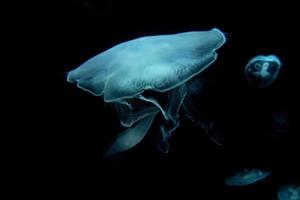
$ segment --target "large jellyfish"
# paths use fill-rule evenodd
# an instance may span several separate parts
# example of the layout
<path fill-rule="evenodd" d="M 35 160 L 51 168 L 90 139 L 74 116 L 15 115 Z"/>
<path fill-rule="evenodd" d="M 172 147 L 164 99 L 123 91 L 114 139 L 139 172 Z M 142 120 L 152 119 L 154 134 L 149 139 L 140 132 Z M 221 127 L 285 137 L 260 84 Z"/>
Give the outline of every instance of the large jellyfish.
<path fill-rule="evenodd" d="M 252 184 L 256 182 L 264 179 L 270 175 L 271 173 L 270 171 L 266 170 L 257 169 L 253 168 L 255 169 L 244 169 L 243 171 L 239 172 L 232 176 L 228 177 L 225 181 L 226 185 L 233 186 L 244 186 Z"/>
<path fill-rule="evenodd" d="M 76 82 L 78 87 L 97 96 L 103 96 L 105 103 L 112 103 L 116 106 L 120 119 L 121 125 L 127 129 L 120 133 L 113 144 L 108 150 L 106 155 L 109 156 L 130 149 L 139 143 L 144 137 L 150 128 L 156 115 L 160 112 L 165 121 L 161 124 L 157 142 L 157 148 L 163 152 L 168 152 L 169 148 L 168 139 L 173 131 L 179 126 L 179 110 L 184 101 L 188 90 L 185 83 L 201 72 L 213 63 L 217 57 L 216 50 L 220 48 L 226 41 L 223 33 L 218 29 L 215 28 L 207 31 L 198 31 L 181 33 L 168 35 L 148 36 L 135 39 L 117 45 L 101 53 L 90 59 L 77 68 L 69 72 L 67 77 L 67 81 L 72 82 Z M 167 99 L 164 105 L 160 99 Z"/>
<path fill-rule="evenodd" d="M 260 88 L 266 87 L 272 84 L 276 79 L 278 77 L 281 66 L 281 62 L 277 56 L 273 55 L 265 56 L 261 55 L 253 58 L 248 62 L 245 68 L 245 74 L 248 82 L 251 86 L 258 87 L 262 87 Z"/>
<path fill-rule="evenodd" d="M 300 184 L 298 183 L 294 183 L 292 184 L 288 184 L 280 187 L 278 192 L 277 195 L 279 199 L 280 200 L 300 200 Z"/>

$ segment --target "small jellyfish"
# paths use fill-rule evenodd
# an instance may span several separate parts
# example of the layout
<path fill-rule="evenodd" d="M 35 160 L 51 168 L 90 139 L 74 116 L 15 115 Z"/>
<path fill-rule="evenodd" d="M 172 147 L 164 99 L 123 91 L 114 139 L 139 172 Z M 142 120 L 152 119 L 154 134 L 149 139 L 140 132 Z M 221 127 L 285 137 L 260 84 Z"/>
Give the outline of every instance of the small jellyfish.
<path fill-rule="evenodd" d="M 104 102 L 114 104 L 120 119 L 120 124 L 127 129 L 120 133 L 105 155 L 109 156 L 130 149 L 139 143 L 144 137 L 150 128 L 156 115 L 160 112 L 165 120 L 161 125 L 157 140 L 157 146 L 160 151 L 167 153 L 169 149 L 168 139 L 173 131 L 179 126 L 179 110 L 188 92 L 186 83 L 213 63 L 217 58 L 216 50 L 220 48 L 225 42 L 225 35 L 218 29 L 215 28 L 207 31 L 199 31 L 187 32 L 169 35 L 147 36 L 128 41 L 115 46 L 101 53 L 90 59 L 77 68 L 69 72 L 67 77 L 67 81 L 77 83 L 78 87 L 97 96 L 103 96 Z M 160 100 L 162 96 L 168 101 L 164 105 Z"/>
<path fill-rule="evenodd" d="M 244 186 L 252 184 L 264 179 L 270 175 L 271 173 L 271 172 L 267 170 L 255 169 L 244 169 L 243 171 L 239 172 L 232 176 L 228 177 L 225 181 L 226 185 L 233 186 Z"/>
<path fill-rule="evenodd" d="M 273 131 L 277 132 L 278 133 L 284 133 L 288 131 L 289 123 L 289 119 L 288 112 L 284 110 L 282 111 L 278 111 L 274 113 L 273 112 L 272 119 L 272 127 Z"/>
<path fill-rule="evenodd" d="M 259 87 L 261 88 L 270 86 L 276 79 L 278 77 L 281 66 L 281 62 L 277 56 L 273 55 L 265 56 L 261 55 L 253 58 L 248 62 L 246 66 L 244 71 L 248 84 L 255 87 Z"/>
<path fill-rule="evenodd" d="M 280 200 L 300 200 L 300 184 L 298 183 L 295 183 L 286 185 L 280 187 L 278 192 L 277 195 L 279 199 Z"/>

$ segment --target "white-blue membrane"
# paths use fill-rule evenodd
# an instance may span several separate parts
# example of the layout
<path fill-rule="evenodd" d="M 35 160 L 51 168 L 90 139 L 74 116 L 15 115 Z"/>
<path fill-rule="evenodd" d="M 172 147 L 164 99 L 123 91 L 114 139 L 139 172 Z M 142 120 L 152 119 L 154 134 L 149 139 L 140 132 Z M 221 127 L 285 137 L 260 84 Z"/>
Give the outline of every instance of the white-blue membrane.
<path fill-rule="evenodd" d="M 271 171 L 258 169 L 245 169 L 240 172 L 239 172 L 234 175 L 227 178 L 226 179 L 225 181 L 226 185 L 233 186 L 244 186 L 248 185 L 253 184 L 264 179 L 270 175 L 271 173 Z"/>
<path fill-rule="evenodd" d="M 168 152 L 168 139 L 173 131 L 179 126 L 179 110 L 188 91 L 185 84 L 192 78 L 200 73 L 214 62 L 217 58 L 216 50 L 220 48 L 226 41 L 224 34 L 216 28 L 206 31 L 194 31 L 167 35 L 147 36 L 131 40 L 117 45 L 99 54 L 88 60 L 77 68 L 69 72 L 67 77 L 67 81 L 77 84 L 79 88 L 91 93 L 96 96 L 102 96 L 105 102 L 114 104 L 118 112 L 122 126 L 128 128 L 122 132 L 108 151 L 107 155 L 111 155 L 123 151 L 127 150 L 138 144 L 149 130 L 152 123 L 157 112 L 161 112 L 165 120 L 160 127 L 157 145 L 162 152 Z M 158 95 L 167 95 L 168 102 L 164 108 L 155 97 L 143 95 L 145 90 L 151 90 L 157 92 Z M 141 107 L 141 101 L 145 103 Z M 192 88 L 193 90 L 197 91 L 197 88 Z"/>
<path fill-rule="evenodd" d="M 280 187 L 277 194 L 279 200 L 300 200 L 300 184 L 298 183 L 291 183 L 293 184 L 288 184 Z"/>

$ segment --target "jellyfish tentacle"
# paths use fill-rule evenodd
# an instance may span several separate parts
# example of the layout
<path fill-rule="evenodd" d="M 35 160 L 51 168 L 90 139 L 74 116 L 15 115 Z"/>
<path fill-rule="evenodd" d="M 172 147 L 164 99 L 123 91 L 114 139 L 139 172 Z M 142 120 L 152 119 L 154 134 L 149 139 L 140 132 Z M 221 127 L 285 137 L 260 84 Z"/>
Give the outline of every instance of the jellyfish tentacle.
<path fill-rule="evenodd" d="M 175 89 L 170 91 L 168 94 L 168 102 L 167 109 L 166 109 L 170 119 L 173 121 L 177 121 L 178 116 L 178 112 L 184 100 L 187 93 L 186 89 L 186 85 L 184 84 L 183 84 L 181 86 Z"/>
<path fill-rule="evenodd" d="M 184 98 L 183 106 L 184 112 L 187 118 L 191 121 L 198 127 L 205 131 L 201 132 L 204 133 L 211 141 L 220 146 L 224 144 L 224 132 L 220 130 L 220 129 L 213 120 L 209 119 L 201 112 L 201 107 L 200 109 L 196 106 L 194 105 L 198 104 L 201 105 L 201 102 L 198 101 L 200 98 L 200 101 L 204 97 L 206 88 L 205 85 L 206 85 L 208 80 L 202 76 L 197 76 L 192 79 L 188 82 L 186 83 L 187 89 L 187 95 L 185 99 Z"/>
<path fill-rule="evenodd" d="M 165 153 L 167 153 L 169 150 L 168 138 L 170 137 L 172 132 L 179 126 L 179 117 L 178 112 L 182 104 L 187 93 L 185 84 L 182 84 L 182 85 L 168 92 L 168 103 L 166 107 L 166 109 L 163 109 L 156 99 L 152 97 L 147 97 L 147 98 L 142 95 L 139 95 L 136 97 L 147 102 L 150 102 L 154 104 L 161 112 L 163 116 L 166 121 L 160 126 L 160 132 L 157 138 L 157 142 L 156 143 L 159 150 Z"/>
<path fill-rule="evenodd" d="M 145 118 L 144 118 L 139 121 L 133 126 L 120 133 L 113 144 L 111 146 L 106 153 L 106 156 L 110 156 L 130 149 L 137 145 L 145 136 L 146 134 L 149 130 L 157 113 L 157 112 Z"/>
<path fill-rule="evenodd" d="M 204 130 L 204 133 L 211 141 L 220 146 L 223 145 L 224 141 L 224 135 L 222 131 L 218 130 L 218 127 L 211 121 L 204 118 L 197 110 L 193 105 L 191 98 L 193 98 L 191 96 L 187 96 L 183 104 L 183 107 L 186 117 L 191 120 L 195 125 Z"/>
<path fill-rule="evenodd" d="M 170 133 L 166 132 L 163 125 L 160 126 L 160 131 L 157 136 L 156 145 L 159 151 L 160 151 L 164 153 L 168 153 L 169 149 L 169 144 L 168 140 L 169 136 Z"/>
<path fill-rule="evenodd" d="M 169 146 L 168 139 L 171 135 L 174 130 L 178 127 L 180 123 L 179 120 L 179 115 L 178 113 L 181 106 L 187 93 L 185 84 L 180 85 L 182 86 L 176 88 L 168 93 L 168 103 L 166 108 L 166 112 L 169 120 L 168 120 L 160 126 L 160 133 L 158 134 L 157 141 L 156 143 L 159 150 L 167 154 L 169 150 Z"/>

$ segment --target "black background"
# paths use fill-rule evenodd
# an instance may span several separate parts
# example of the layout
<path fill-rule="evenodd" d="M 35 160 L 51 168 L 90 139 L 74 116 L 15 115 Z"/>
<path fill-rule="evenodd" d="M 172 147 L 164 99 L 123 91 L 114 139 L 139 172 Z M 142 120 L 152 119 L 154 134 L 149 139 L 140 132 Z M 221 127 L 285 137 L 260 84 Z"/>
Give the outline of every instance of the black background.
<path fill-rule="evenodd" d="M 299 178 L 299 165 L 297 161 L 299 140 L 297 136 L 296 121 L 292 114 L 297 104 L 295 97 L 297 92 L 296 81 L 292 76 L 298 63 L 297 52 L 297 10 L 295 5 L 285 2 L 247 1 L 240 2 L 196 1 L 154 1 L 75 0 L 56 3 L 44 3 L 38 7 L 39 14 L 33 17 L 46 16 L 41 23 L 36 23 L 36 34 L 41 46 L 46 47 L 42 52 L 44 59 L 40 67 L 46 70 L 47 81 L 41 82 L 41 86 L 49 89 L 41 106 L 42 112 L 50 111 L 45 118 L 40 118 L 44 125 L 39 130 L 38 140 L 42 149 L 46 149 L 46 153 L 41 153 L 47 167 L 46 173 L 51 175 L 51 185 L 55 185 L 54 190 L 65 190 L 70 184 L 89 185 L 98 190 L 98 196 L 106 194 L 113 195 L 120 193 L 125 196 L 138 196 L 138 192 L 142 192 L 141 198 L 153 195 L 154 198 L 175 197 L 189 199 L 193 197 L 207 199 L 274 199 L 279 186 Z M 197 30 L 206 30 L 215 27 L 221 29 L 227 35 L 227 42 L 218 52 L 218 60 L 202 74 L 208 79 L 205 96 L 199 106 L 209 119 L 213 119 L 225 135 L 225 144 L 221 147 L 214 144 L 193 124 L 182 113 L 180 127 L 176 130 L 170 140 L 171 149 L 167 155 L 157 151 L 154 144 L 156 126 L 152 128 L 146 137 L 138 146 L 111 159 L 103 159 L 102 154 L 120 130 L 118 119 L 113 107 L 105 104 L 103 100 L 79 89 L 75 85 L 66 82 L 66 73 L 93 56 L 119 43 L 146 35 L 155 35 Z M 260 89 L 249 87 L 245 81 L 243 70 L 248 60 L 259 54 L 276 54 L 283 63 L 281 74 L 270 88 Z M 224 185 L 224 179 L 231 174 L 247 167 L 265 168 L 272 170 L 272 175 L 264 181 L 244 188 L 229 188 Z M 276 135 L 271 131 L 272 114 L 278 111 L 288 112 L 289 131 L 282 135 Z M 154 124 L 159 124 L 159 117 Z"/>

